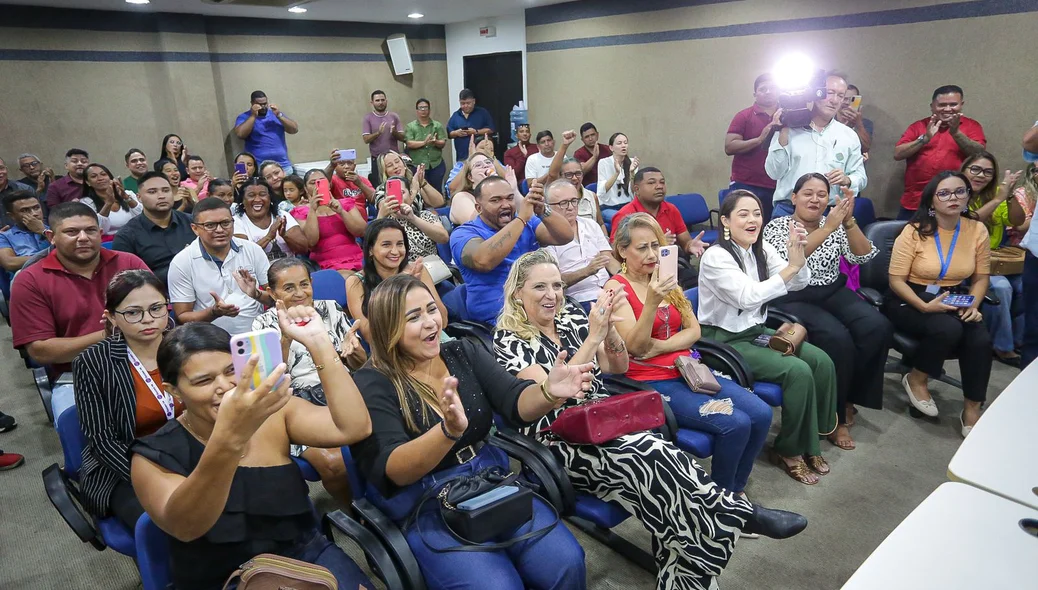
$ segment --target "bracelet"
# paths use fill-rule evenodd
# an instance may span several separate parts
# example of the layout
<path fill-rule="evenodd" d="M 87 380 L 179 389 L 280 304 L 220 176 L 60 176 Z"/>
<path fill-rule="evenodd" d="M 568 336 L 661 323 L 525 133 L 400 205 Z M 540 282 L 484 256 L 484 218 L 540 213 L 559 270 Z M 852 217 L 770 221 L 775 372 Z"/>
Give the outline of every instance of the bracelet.
<path fill-rule="evenodd" d="M 850 222 L 844 225 L 844 229 L 847 230 L 853 229 L 856 225 L 856 221 L 853 216 L 849 218 Z"/>
<path fill-rule="evenodd" d="M 562 400 L 550 394 L 547 388 L 547 383 L 548 381 L 547 378 L 541 382 L 540 387 L 544 399 L 554 406 Z"/>
<path fill-rule="evenodd" d="M 460 440 L 463 436 L 455 436 L 449 433 L 445 425 L 445 421 L 441 421 L 440 424 L 443 435 L 451 441 L 456 442 Z"/>
<path fill-rule="evenodd" d="M 315 368 L 318 372 L 319 371 L 323 370 L 327 366 L 326 364 L 322 364 L 314 363 Z M 336 364 L 340 364 L 342 359 L 336 358 L 337 359 L 330 364 L 333 366 Z"/>

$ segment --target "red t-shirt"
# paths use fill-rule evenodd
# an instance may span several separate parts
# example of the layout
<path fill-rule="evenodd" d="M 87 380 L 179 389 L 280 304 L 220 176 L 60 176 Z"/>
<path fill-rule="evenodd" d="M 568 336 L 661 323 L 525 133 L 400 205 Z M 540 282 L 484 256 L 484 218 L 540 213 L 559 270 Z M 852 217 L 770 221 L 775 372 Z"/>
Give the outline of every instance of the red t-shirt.
<path fill-rule="evenodd" d="M 659 211 L 654 217 L 664 232 L 669 232 L 676 236 L 688 231 L 680 212 L 677 207 L 664 200 L 660 205 Z M 612 230 L 610 241 L 614 241 L 616 231 L 622 219 L 628 215 L 635 213 L 649 213 L 639 200 L 635 198 L 620 209 L 612 219 Z"/>
<path fill-rule="evenodd" d="M 362 211 L 366 211 L 367 205 L 365 195 L 356 183 L 342 179 L 337 174 L 333 174 L 330 183 L 333 196 L 337 199 L 347 198 L 356 200 L 357 204 Z M 367 178 L 358 175 L 358 179 L 360 183 L 370 188 L 373 187 Z"/>
<path fill-rule="evenodd" d="M 142 260 L 133 254 L 101 248 L 99 263 L 90 279 L 71 273 L 62 265 L 54 251 L 42 260 L 21 272 L 12 286 L 10 311 L 14 347 L 19 348 L 34 342 L 57 337 L 77 337 L 96 332 L 102 329 L 101 319 L 104 308 L 106 290 L 111 279 L 120 271 L 132 269 L 149 270 Z M 54 365 L 54 370 L 59 373 L 70 370 L 70 364 Z"/>
<path fill-rule="evenodd" d="M 610 147 L 605 144 L 598 144 L 599 150 L 599 156 L 587 174 L 583 176 L 582 185 L 587 186 L 592 183 L 598 183 L 597 171 L 598 161 L 606 157 L 611 157 L 612 153 Z M 585 147 L 587 146 L 583 146 L 574 153 L 574 158 L 583 164 L 593 157 L 592 152 Z"/>
<path fill-rule="evenodd" d="M 521 183 L 525 178 L 525 167 L 528 156 L 539 151 L 536 144 L 527 142 L 525 145 L 527 152 L 524 156 L 518 145 L 515 146 L 506 151 L 503 157 L 505 165 L 511 166 L 516 176 L 517 182 Z"/>
<path fill-rule="evenodd" d="M 686 349 L 674 352 L 662 354 L 651 358 L 636 360 L 632 358 L 625 376 L 638 381 L 650 381 L 676 379 L 681 375 L 674 366 L 676 358 L 691 354 Z M 651 338 L 658 340 L 665 340 L 682 330 L 682 320 L 680 312 L 671 306 L 665 305 L 657 308 L 651 332 Z M 636 321 L 642 314 L 645 307 L 630 284 L 622 275 L 614 275 L 613 279 L 622 284 L 627 295 L 627 301 L 631 306 Z"/>
<path fill-rule="evenodd" d="M 900 202 L 905 209 L 914 210 L 918 209 L 922 190 L 937 173 L 946 170 L 958 171 L 967 154 L 961 150 L 946 127 L 938 131 L 927 145 L 923 146 L 918 152 L 907 160 L 905 172 L 905 189 Z M 975 120 L 962 116 L 959 129 L 972 140 L 986 146 L 986 139 L 981 125 Z M 908 127 L 896 145 L 900 145 L 914 141 L 920 136 L 926 134 L 930 117 L 917 121 Z"/>
<path fill-rule="evenodd" d="M 732 181 L 770 189 L 775 189 L 776 181 L 768 176 L 765 171 L 764 166 L 770 146 L 770 142 L 764 142 L 761 146 L 748 152 L 733 155 L 731 177 Z M 752 139 L 758 137 L 773 118 L 755 104 L 738 112 L 733 118 L 726 133 L 739 135 L 745 140 Z"/>

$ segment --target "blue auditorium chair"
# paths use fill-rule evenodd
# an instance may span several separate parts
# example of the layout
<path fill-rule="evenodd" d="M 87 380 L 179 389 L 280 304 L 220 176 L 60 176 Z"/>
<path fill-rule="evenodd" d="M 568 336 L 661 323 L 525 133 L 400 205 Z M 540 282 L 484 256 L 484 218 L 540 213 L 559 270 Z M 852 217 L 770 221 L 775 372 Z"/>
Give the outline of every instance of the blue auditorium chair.
<path fill-rule="evenodd" d="M 716 242 L 718 233 L 712 217 L 717 212 L 719 224 L 719 210 L 709 208 L 703 196 L 697 193 L 675 195 L 667 197 L 666 201 L 678 208 L 683 220 L 692 236 L 698 235 L 699 231 L 696 227 L 707 222 L 710 229 L 704 230 L 703 241 L 709 244 Z"/>

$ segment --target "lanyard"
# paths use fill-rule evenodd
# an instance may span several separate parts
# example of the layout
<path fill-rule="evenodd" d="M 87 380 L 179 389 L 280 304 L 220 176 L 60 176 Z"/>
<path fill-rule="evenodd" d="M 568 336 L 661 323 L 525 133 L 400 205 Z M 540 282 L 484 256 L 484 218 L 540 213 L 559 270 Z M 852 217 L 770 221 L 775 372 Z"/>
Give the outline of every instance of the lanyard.
<path fill-rule="evenodd" d="M 172 395 L 160 389 L 133 351 L 127 347 L 128 358 L 131 364 L 145 383 L 152 394 L 158 401 L 163 410 L 167 420 L 172 420 L 175 416 L 175 405 Z"/>
<path fill-rule="evenodd" d="M 941 266 L 940 272 L 938 280 L 943 280 L 950 266 L 954 251 L 960 231 L 961 219 L 955 229 L 951 243 L 946 258 L 943 252 L 939 232 L 939 230 L 934 233 L 935 243 Z"/>

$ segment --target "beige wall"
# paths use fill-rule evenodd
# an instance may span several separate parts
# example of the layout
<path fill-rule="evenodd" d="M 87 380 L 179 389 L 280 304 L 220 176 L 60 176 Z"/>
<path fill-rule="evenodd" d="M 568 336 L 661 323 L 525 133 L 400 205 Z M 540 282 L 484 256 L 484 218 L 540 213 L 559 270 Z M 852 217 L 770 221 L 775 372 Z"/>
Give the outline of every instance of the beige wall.
<path fill-rule="evenodd" d="M 630 135 L 632 154 L 666 172 L 670 193 L 699 192 L 712 202 L 730 177 L 730 159 L 723 154 L 723 138 L 733 114 L 752 103 L 752 80 L 788 51 L 799 50 L 815 57 L 819 67 L 843 70 L 862 91 L 864 115 L 876 122 L 865 194 L 874 200 L 879 214 L 894 215 L 902 188 L 904 163 L 893 162 L 893 146 L 910 123 L 928 115 L 932 89 L 944 84 L 960 84 L 966 91 L 965 113 L 983 123 L 991 149 L 1004 165 L 1022 168 L 1021 137 L 1038 115 L 1033 108 L 1035 88 L 1033 48 L 1024 42 L 1038 27 L 1038 4 L 1035 12 L 964 19 L 840 29 L 542 51 L 537 44 L 561 40 L 677 30 L 855 13 L 938 4 L 935 0 L 856 2 L 837 2 L 748 0 L 694 7 L 529 26 L 527 30 L 531 122 L 536 129 L 549 128 L 559 133 L 589 120 L 595 122 L 603 137 L 620 130 Z"/>
<path fill-rule="evenodd" d="M 331 149 L 355 147 L 366 158 L 367 150 L 360 138 L 362 116 L 370 110 L 369 93 L 379 87 L 387 92 L 391 106 L 405 123 L 415 118 L 414 103 L 421 95 L 433 101 L 433 116 L 445 123 L 449 114 L 444 39 L 410 39 L 412 55 L 438 54 L 434 61 L 415 61 L 413 76 L 394 77 L 389 60 L 383 58 L 383 38 L 304 36 L 217 35 L 204 33 L 110 32 L 0 27 L 0 56 L 4 50 L 52 50 L 34 61 L 0 59 L 6 89 L 0 95 L 0 154 L 10 166 L 13 179 L 21 177 L 15 158 L 20 152 L 34 152 L 61 173 L 63 154 L 70 147 L 81 147 L 91 152 L 91 159 L 108 165 L 116 175 L 125 174 L 123 155 L 130 146 L 144 149 L 152 163 L 158 154 L 160 140 L 167 132 L 180 134 L 191 153 L 201 154 L 212 172 L 226 177 L 229 157 L 243 145 L 231 132 L 236 116 L 249 108 L 249 93 L 258 88 L 301 126 L 299 134 L 287 136 L 291 160 L 300 162 L 327 158 Z M 324 61 L 281 61 L 261 64 L 247 54 L 308 55 L 315 54 L 375 54 L 379 61 Z M 113 52 L 138 52 L 127 61 L 71 61 L 75 59 L 112 59 Z M 176 61 L 184 56 L 187 51 L 193 61 Z M 85 57 L 79 52 L 102 52 Z"/>

